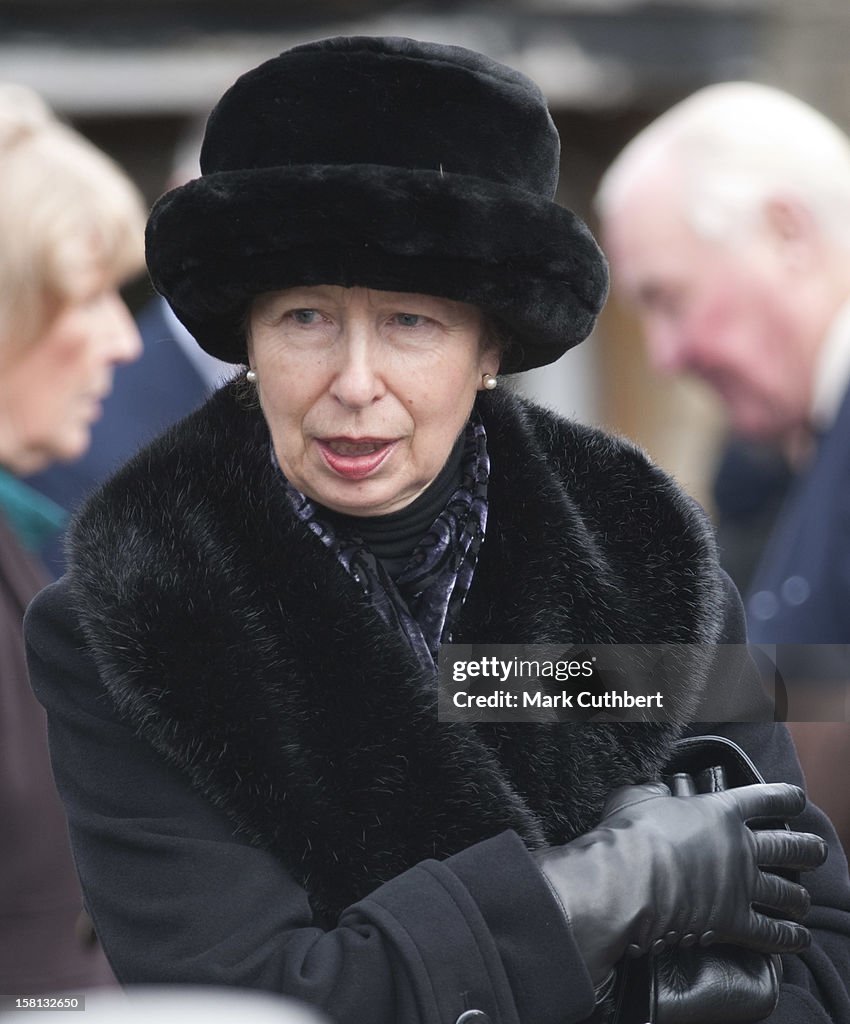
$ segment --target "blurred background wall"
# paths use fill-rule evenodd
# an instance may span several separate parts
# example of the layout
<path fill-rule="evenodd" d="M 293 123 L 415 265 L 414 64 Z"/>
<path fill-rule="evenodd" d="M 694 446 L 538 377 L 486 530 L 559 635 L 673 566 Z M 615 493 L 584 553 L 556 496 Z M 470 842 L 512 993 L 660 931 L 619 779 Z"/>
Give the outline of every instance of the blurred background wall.
<path fill-rule="evenodd" d="M 845 0 L 699 0 L 653 4 L 636 0 L 509 0 L 469 3 L 447 0 L 403 4 L 388 0 L 67 0 L 0 0 L 0 78 L 32 85 L 69 120 L 131 171 L 151 201 L 164 189 L 177 139 L 241 71 L 295 43 L 338 33 L 407 35 L 470 46 L 525 71 L 544 88 L 563 140 L 560 199 L 595 226 L 590 201 L 601 171 L 632 134 L 664 109 L 694 89 L 714 81 L 744 77 L 787 88 L 821 108 L 846 128 L 850 123 L 850 73 L 845 44 L 850 35 L 850 4 Z M 648 371 L 633 320 L 612 301 L 604 313 L 594 339 L 549 368 L 528 375 L 521 387 L 552 407 L 635 438 L 703 501 L 723 423 L 713 400 L 699 386 L 659 381 Z M 139 304 L 149 295 L 149 285 L 140 282 L 130 299 Z"/>

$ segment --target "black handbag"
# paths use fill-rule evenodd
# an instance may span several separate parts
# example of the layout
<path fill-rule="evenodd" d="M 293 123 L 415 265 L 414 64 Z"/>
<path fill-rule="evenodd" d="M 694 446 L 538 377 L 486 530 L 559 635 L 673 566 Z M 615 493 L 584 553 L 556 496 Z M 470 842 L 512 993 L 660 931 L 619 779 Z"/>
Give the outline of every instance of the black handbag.
<path fill-rule="evenodd" d="M 753 1024 L 769 1016 L 776 1006 L 782 974 L 781 959 L 777 956 L 758 953 L 735 946 L 717 945 L 709 947 L 674 948 L 622 964 L 608 1020 L 615 1024 L 732 1024 Z M 679 740 L 661 777 L 675 795 L 681 796 L 718 791 L 765 781 L 744 751 L 732 741 L 719 736 L 699 736 Z M 785 822 L 759 822 L 761 828 L 787 828 Z"/>

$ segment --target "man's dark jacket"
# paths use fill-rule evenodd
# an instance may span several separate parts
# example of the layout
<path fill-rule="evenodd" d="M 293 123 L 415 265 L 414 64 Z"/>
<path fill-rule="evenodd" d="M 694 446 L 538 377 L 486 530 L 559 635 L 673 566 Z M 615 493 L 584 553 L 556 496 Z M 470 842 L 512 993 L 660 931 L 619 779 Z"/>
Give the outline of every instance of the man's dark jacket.
<path fill-rule="evenodd" d="M 376 1024 L 453 1023 L 467 1010 L 480 1010 L 495 1024 L 570 1024 L 591 1015 L 595 997 L 568 925 L 527 850 L 570 839 L 594 826 L 608 791 L 619 785 L 655 778 L 703 698 L 699 676 L 682 688 L 671 724 L 449 725 L 436 721 L 434 680 L 380 617 L 361 590 L 290 509 L 271 459 L 267 428 L 258 410 L 243 407 L 232 385 L 134 460 L 90 502 L 76 527 L 73 571 L 33 604 L 28 627 L 33 684 L 50 717 L 52 751 L 90 910 L 118 976 L 126 982 L 201 982 L 273 989 L 322 1005 L 338 1021 Z M 743 637 L 740 609 L 716 563 L 712 537 L 699 510 L 635 448 L 503 394 L 479 396 L 491 462 L 488 526 L 470 594 L 451 631 L 455 643 L 739 642 Z M 813 948 L 788 959 L 776 1023 L 850 1021 L 850 885 L 840 849 L 811 876 Z M 741 724 L 719 729 L 742 745 L 768 780 L 801 780 L 783 727 Z M 796 824 L 835 839 L 826 820 L 811 808 Z"/>
<path fill-rule="evenodd" d="M 822 687 L 826 722 L 796 722 L 790 727 L 812 792 L 832 817 L 846 850 L 850 850 L 850 793 L 846 784 L 850 768 L 850 723 L 844 722 L 844 686 L 829 692 L 832 681 L 847 679 L 850 636 L 850 391 L 848 387 L 832 427 L 818 441 L 812 460 L 795 480 L 781 510 L 754 577 L 746 604 L 749 636 L 754 643 L 776 645 L 816 645 L 799 652 L 789 649 L 781 653 L 790 663 L 781 667 L 787 678 L 797 677 L 799 690 Z"/>

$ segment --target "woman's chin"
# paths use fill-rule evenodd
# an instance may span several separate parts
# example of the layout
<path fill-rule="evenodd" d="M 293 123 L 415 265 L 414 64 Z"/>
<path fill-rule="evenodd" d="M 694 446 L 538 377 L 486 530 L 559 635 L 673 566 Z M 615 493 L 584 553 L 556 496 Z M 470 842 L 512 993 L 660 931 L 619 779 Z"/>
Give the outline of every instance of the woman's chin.
<path fill-rule="evenodd" d="M 395 510 L 392 504 L 388 505 L 381 495 L 376 495 L 365 493 L 374 489 L 367 486 L 356 489 L 361 493 L 340 494 L 336 492 L 315 499 L 322 505 L 340 514 L 365 517 L 379 515 Z"/>
<path fill-rule="evenodd" d="M 68 429 L 58 441 L 48 455 L 49 462 L 72 462 L 82 457 L 87 451 L 91 444 L 92 436 L 90 426 L 78 423 L 73 429 Z"/>
<path fill-rule="evenodd" d="M 409 504 L 416 496 L 386 480 L 368 479 L 357 481 L 333 481 L 328 485 L 313 489 L 312 493 L 304 492 L 321 505 L 341 514 L 364 517 L 381 515 L 397 511 Z"/>

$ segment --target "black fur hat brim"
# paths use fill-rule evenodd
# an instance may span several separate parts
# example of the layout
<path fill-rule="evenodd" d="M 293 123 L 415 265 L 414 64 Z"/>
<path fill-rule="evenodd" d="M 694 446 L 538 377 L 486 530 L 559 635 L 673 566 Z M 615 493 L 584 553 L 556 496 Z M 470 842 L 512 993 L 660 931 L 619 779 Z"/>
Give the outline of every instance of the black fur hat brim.
<path fill-rule="evenodd" d="M 589 334 L 607 293 L 607 264 L 589 230 L 572 212 L 536 194 L 467 175 L 359 164 L 276 167 L 211 173 L 163 195 L 152 211 L 147 230 L 147 260 L 154 285 L 168 300 L 176 314 L 206 351 L 229 362 L 246 362 L 245 321 L 252 298 L 264 292 L 299 285 L 330 284 L 436 295 L 473 304 L 503 320 L 511 342 L 503 360 L 501 372 L 516 372 L 552 362 Z"/>

